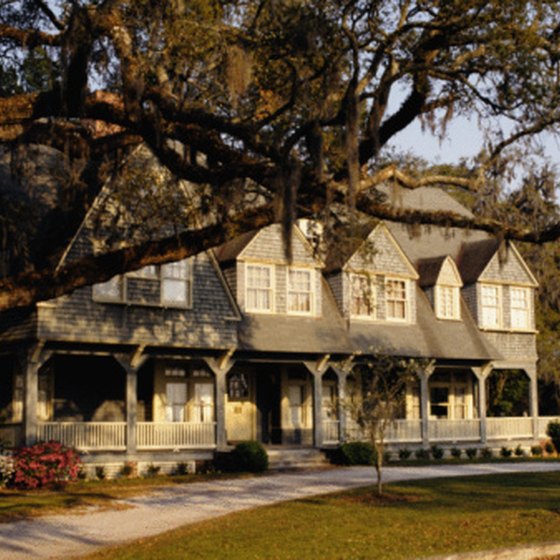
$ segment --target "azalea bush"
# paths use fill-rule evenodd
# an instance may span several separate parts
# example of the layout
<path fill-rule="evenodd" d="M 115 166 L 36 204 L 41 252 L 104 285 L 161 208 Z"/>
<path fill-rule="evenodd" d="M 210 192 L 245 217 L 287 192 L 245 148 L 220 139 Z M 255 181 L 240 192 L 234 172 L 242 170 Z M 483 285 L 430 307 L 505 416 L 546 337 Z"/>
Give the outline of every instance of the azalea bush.
<path fill-rule="evenodd" d="M 10 486 L 21 489 L 33 489 L 37 488 L 62 485 L 66 483 L 77 479 L 81 469 L 81 460 L 77 451 L 73 448 L 65 446 L 59 442 L 49 441 L 19 448 L 13 453 L 13 474 L 9 482 Z"/>

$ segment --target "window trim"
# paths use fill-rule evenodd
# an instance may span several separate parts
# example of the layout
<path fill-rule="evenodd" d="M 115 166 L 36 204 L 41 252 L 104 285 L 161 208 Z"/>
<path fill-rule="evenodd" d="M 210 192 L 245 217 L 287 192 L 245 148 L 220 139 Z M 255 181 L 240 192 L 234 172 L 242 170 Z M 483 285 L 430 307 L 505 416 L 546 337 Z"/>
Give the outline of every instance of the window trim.
<path fill-rule="evenodd" d="M 509 306 L 510 328 L 512 331 L 525 332 L 533 330 L 532 309 L 533 309 L 531 288 L 526 286 L 512 285 L 509 288 Z M 522 309 L 526 310 L 526 322 L 524 326 L 513 325 L 513 319 L 514 309 L 519 310 L 523 308 L 514 308 L 513 302 L 514 304 L 513 291 L 518 291 L 525 294 L 526 307 Z"/>
<path fill-rule="evenodd" d="M 245 263 L 244 268 L 245 281 L 244 290 L 244 305 L 245 311 L 251 313 L 274 314 L 276 307 L 275 296 L 276 292 L 275 287 L 275 266 L 271 264 L 263 264 L 250 262 L 252 263 Z M 268 269 L 270 272 L 270 284 L 268 290 L 269 290 L 270 308 L 266 309 L 253 308 L 248 306 L 248 293 L 250 289 L 256 289 L 249 286 L 249 272 L 250 268 L 257 268 Z M 266 288 L 256 288 L 263 290 Z"/>
<path fill-rule="evenodd" d="M 315 300 L 316 296 L 316 279 L 315 268 L 295 267 L 288 266 L 286 269 L 286 315 L 307 316 L 314 316 L 315 312 L 316 304 Z M 290 272 L 304 272 L 309 274 L 309 301 L 310 307 L 308 311 L 290 310 L 290 293 L 305 293 L 297 290 L 290 289 Z"/>
<path fill-rule="evenodd" d="M 437 318 L 444 320 L 461 320 L 460 297 L 460 287 L 448 284 L 436 284 L 434 292 L 435 313 Z M 452 291 L 452 315 L 447 315 L 443 313 L 444 309 L 442 297 L 443 297 L 443 289 L 448 289 Z"/>
<path fill-rule="evenodd" d="M 164 277 L 163 268 L 166 265 L 156 266 L 156 273 L 150 273 L 146 274 L 136 271 L 114 276 L 106 282 L 97 283 L 92 286 L 92 301 L 100 303 L 114 303 L 124 305 L 132 305 L 144 307 L 155 307 L 179 309 L 193 309 L 193 288 L 194 266 L 194 259 L 188 258 L 173 262 L 180 262 L 185 261 L 187 269 L 186 278 L 173 278 L 174 280 L 181 281 L 185 284 L 186 294 L 187 299 L 184 303 L 165 300 L 163 298 L 163 284 L 167 277 Z M 146 302 L 129 300 L 127 296 L 127 278 L 142 279 L 159 282 L 159 301 L 155 302 Z M 97 286 L 116 280 L 119 284 L 120 293 L 119 297 L 112 297 L 99 294 Z"/>
<path fill-rule="evenodd" d="M 377 283 L 376 274 L 360 273 L 355 273 L 353 272 L 349 274 L 349 287 L 350 293 L 349 312 L 351 319 L 370 320 L 376 320 L 378 317 L 377 308 L 378 304 Z M 367 314 L 355 313 L 353 312 L 354 292 L 354 283 L 356 279 L 365 280 L 369 283 L 370 292 L 372 296 L 371 307 L 372 312 Z"/>
<path fill-rule="evenodd" d="M 481 328 L 491 330 L 499 330 L 504 328 L 503 319 L 504 319 L 503 308 L 503 286 L 499 284 L 485 283 L 480 283 L 480 302 L 479 306 L 480 312 L 479 324 Z M 497 317 L 497 324 L 489 324 L 485 322 L 484 309 L 488 307 L 484 305 L 483 301 L 485 288 L 495 288 L 497 301 L 496 305 Z"/>
<path fill-rule="evenodd" d="M 385 319 L 389 322 L 406 323 L 410 322 L 410 306 L 409 281 L 404 278 L 390 276 L 385 277 L 384 286 L 385 312 Z M 389 304 L 388 291 L 387 287 L 390 282 L 399 282 L 404 284 L 404 300 L 390 300 L 397 302 L 403 301 L 404 305 L 404 317 L 399 317 L 389 316 Z"/>

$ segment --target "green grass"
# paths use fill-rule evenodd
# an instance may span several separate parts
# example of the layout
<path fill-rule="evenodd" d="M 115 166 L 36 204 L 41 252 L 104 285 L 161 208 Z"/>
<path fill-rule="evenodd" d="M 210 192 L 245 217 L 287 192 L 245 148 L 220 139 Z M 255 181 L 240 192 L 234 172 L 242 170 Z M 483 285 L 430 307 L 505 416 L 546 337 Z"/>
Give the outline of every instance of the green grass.
<path fill-rule="evenodd" d="M 161 559 L 169 560 L 226 558 L 231 559 L 291 559 L 314 558 L 337 559 L 401 559 L 463 551 L 482 550 L 558 540 L 560 533 L 560 473 L 497 475 L 412 482 L 386 486 L 387 496 L 381 500 L 374 497 L 371 488 L 285 503 L 239 513 L 175 530 L 160 536 L 101 551 L 86 558 L 90 560 Z"/>
<path fill-rule="evenodd" d="M 244 475 L 222 474 L 203 474 L 205 475 L 162 476 L 143 478 L 121 478 L 113 480 L 102 480 L 80 481 L 70 484 L 59 490 L 50 490 L 46 489 L 27 491 L 0 489 L 0 523 L 55 513 L 61 513 L 72 509 L 93 506 L 108 508 L 118 508 L 116 500 L 146 493 L 157 488 L 171 485 L 198 482 Z"/>

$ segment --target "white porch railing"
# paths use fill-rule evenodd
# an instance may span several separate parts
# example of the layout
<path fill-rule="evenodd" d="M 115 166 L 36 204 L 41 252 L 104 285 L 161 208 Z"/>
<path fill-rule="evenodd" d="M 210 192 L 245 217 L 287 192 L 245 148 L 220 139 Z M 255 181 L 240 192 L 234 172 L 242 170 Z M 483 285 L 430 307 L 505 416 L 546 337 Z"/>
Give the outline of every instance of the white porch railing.
<path fill-rule="evenodd" d="M 340 424 L 338 420 L 323 420 L 323 442 L 327 444 L 338 443 L 340 439 Z"/>
<path fill-rule="evenodd" d="M 139 422 L 137 425 L 137 445 L 138 449 L 160 449 L 191 448 L 214 448 L 216 445 L 216 422 L 203 422 L 199 423 L 187 422 L 171 422 L 167 423 L 155 422 Z"/>
<path fill-rule="evenodd" d="M 83 450 L 88 450 L 92 449 L 101 450 L 121 450 L 126 449 L 126 422 L 42 422 L 38 424 L 38 439 L 44 441 L 55 440 L 72 447 Z"/>
<path fill-rule="evenodd" d="M 549 422 L 560 422 L 560 417 L 554 416 L 542 416 L 538 418 L 538 433 L 539 437 L 543 437 L 544 438 L 548 437 L 546 432 Z"/>
<path fill-rule="evenodd" d="M 488 417 L 486 421 L 487 425 L 487 435 L 488 439 L 504 439 L 525 438 L 529 438 L 533 437 L 533 417 Z"/>
<path fill-rule="evenodd" d="M 471 441 L 480 439 L 480 421 L 477 419 L 464 419 L 456 420 L 439 419 L 428 421 L 428 435 L 429 441 Z"/>
<path fill-rule="evenodd" d="M 408 442 L 418 442 L 422 441 L 421 428 L 421 420 L 409 420 L 399 419 L 390 423 L 386 430 L 385 441 L 389 443 Z M 351 441 L 363 441 L 367 439 L 360 427 L 354 421 L 350 420 L 347 423 L 347 439 Z"/>

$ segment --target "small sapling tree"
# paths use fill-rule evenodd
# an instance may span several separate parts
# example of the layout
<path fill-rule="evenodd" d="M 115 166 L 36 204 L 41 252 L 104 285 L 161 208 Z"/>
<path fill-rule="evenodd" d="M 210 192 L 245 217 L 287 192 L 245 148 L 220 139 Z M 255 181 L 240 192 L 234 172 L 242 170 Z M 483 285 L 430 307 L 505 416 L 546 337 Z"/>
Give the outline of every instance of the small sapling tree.
<path fill-rule="evenodd" d="M 373 352 L 368 357 L 364 357 L 352 366 L 348 397 L 343 404 L 354 422 L 358 426 L 361 437 L 368 440 L 372 445 L 374 452 L 374 465 L 377 477 L 377 495 L 383 495 L 383 482 L 382 478 L 386 436 L 389 429 L 396 419 L 403 416 L 407 386 L 411 386 L 418 382 L 417 373 L 429 366 L 427 360 L 418 360 L 391 355 L 386 352 Z"/>

